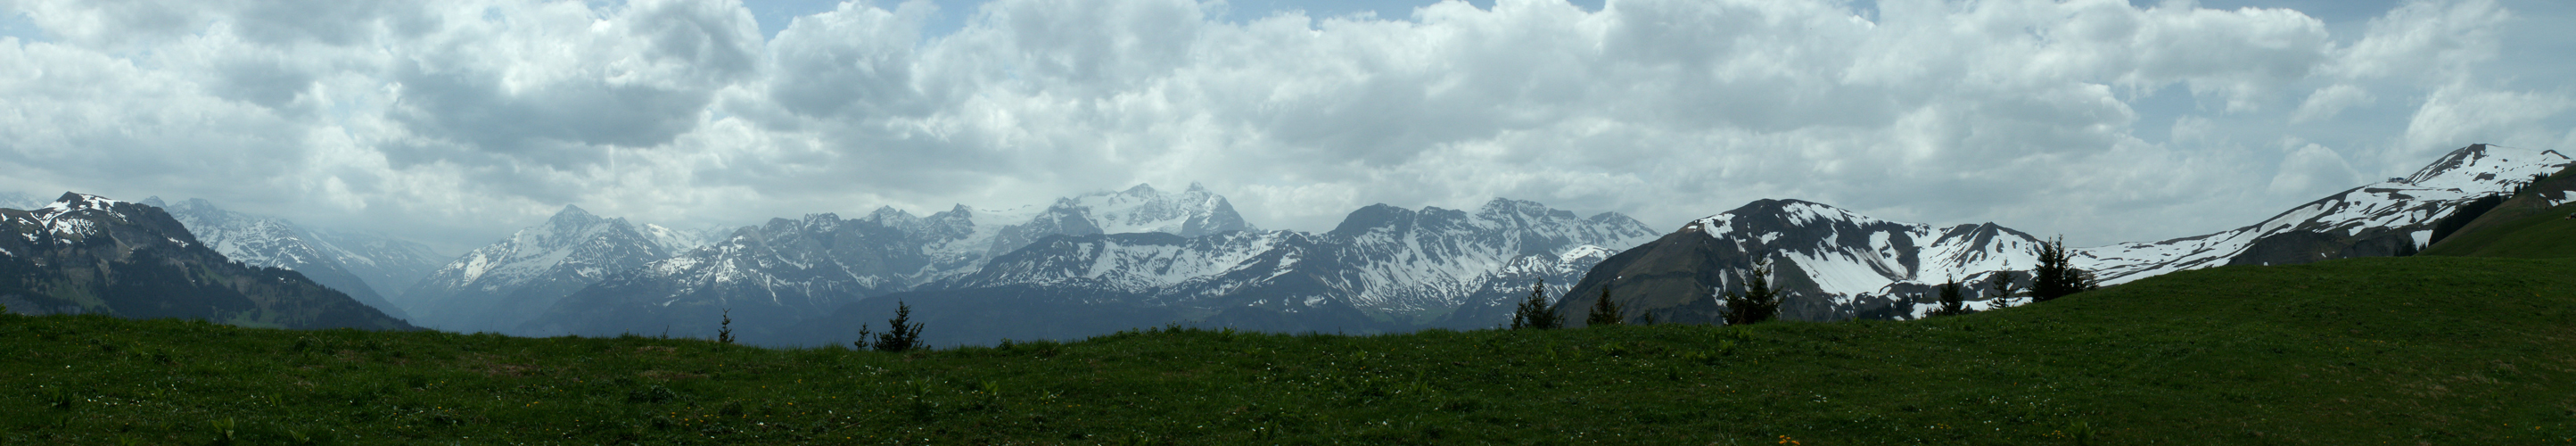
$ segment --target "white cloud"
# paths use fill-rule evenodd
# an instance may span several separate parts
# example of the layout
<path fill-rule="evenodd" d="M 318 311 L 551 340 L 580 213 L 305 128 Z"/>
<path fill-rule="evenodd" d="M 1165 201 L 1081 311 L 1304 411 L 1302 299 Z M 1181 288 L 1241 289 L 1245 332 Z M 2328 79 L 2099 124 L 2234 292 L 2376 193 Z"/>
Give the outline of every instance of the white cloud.
<path fill-rule="evenodd" d="M 2370 104 L 2376 99 L 2362 88 L 2349 84 L 2335 84 L 2335 85 L 2312 92 L 2293 114 L 2289 120 L 2294 123 L 2329 120 L 2345 109 Z"/>
<path fill-rule="evenodd" d="M 2302 197 L 2322 196 L 2346 189 L 2364 182 L 2342 157 L 2333 150 L 2320 145 L 2293 141 L 2284 144 L 2288 153 L 2266 190 L 2272 195 Z"/>
<path fill-rule="evenodd" d="M 1948 223 L 1991 220 L 2088 244 L 2187 235 L 2251 222 L 2316 193 L 2360 180 L 2359 172 L 2410 170 L 2436 152 L 2475 142 L 2565 147 L 2575 137 L 2564 92 L 2517 90 L 2480 73 L 2499 62 L 2495 26 L 2529 26 L 2496 1 L 2413 2 L 2370 22 L 2362 36 L 2332 36 L 2326 23 L 2289 9 L 2213 10 L 2178 2 L 2140 8 L 2121 0 L 1879 1 L 1873 15 L 1830 0 L 1642 0 L 1610 2 L 1595 12 L 1553 0 L 1427 3 L 1407 19 L 1228 14 L 1221 2 L 998 0 L 963 11 L 938 11 L 930 2 L 854 3 L 797 19 L 765 43 L 747 9 L 730 1 L 635 1 L 624 4 L 483 0 L 464 2 L 18 2 L 49 42 L 0 41 L 0 167 L 40 173 L 0 179 L 0 188 L 64 188 L 127 195 L 203 196 L 238 207 L 475 244 L 571 202 L 600 213 L 687 224 L 890 206 L 929 212 L 959 202 L 998 207 L 1135 184 L 1208 183 L 1262 226 L 1322 230 L 1367 203 L 1468 207 L 1498 195 L 1586 211 L 1623 211 L 1659 227 L 1766 197 L 1816 199 L 1888 218 Z M 2189 95 L 2189 110 L 2141 109 L 2156 94 Z M 941 14 L 971 17 L 954 33 L 925 32 Z"/>

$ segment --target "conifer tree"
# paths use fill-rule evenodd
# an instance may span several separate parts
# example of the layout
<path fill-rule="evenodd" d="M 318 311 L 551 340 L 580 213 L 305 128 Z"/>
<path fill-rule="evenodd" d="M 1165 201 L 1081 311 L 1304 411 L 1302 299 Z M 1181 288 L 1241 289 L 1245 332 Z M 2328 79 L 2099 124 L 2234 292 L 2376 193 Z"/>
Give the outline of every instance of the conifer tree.
<path fill-rule="evenodd" d="M 733 344 L 735 340 L 729 327 L 730 323 L 729 312 L 729 308 L 723 311 L 720 327 L 717 340 L 722 343 L 729 344 Z"/>
<path fill-rule="evenodd" d="M 2011 273 L 2005 271 L 1996 271 L 1993 279 L 1990 283 L 1990 288 L 1994 293 L 1994 297 L 1989 308 L 2002 308 L 2017 305 L 2018 301 L 2012 297 L 2019 289 L 2012 281 Z"/>
<path fill-rule="evenodd" d="M 1511 325 L 1511 329 L 1552 329 L 1560 327 L 1562 322 L 1552 310 L 1545 297 L 1544 278 L 1535 283 L 1529 296 L 1517 308 Z"/>
<path fill-rule="evenodd" d="M 857 340 L 853 342 L 855 349 L 863 351 L 870 349 L 872 344 L 871 337 L 873 331 L 868 324 L 863 323 L 859 331 Z"/>
<path fill-rule="evenodd" d="M 1608 285 L 1604 283 L 1602 294 L 1588 316 L 1586 322 L 1588 326 L 1622 325 L 1624 320 L 1621 307 L 1613 301 Z"/>
<path fill-rule="evenodd" d="M 2044 302 L 2091 289 L 2090 273 L 2072 266 L 2071 251 L 2065 247 L 2062 236 L 2042 243 L 2038 267 L 2032 270 L 2034 277 L 2030 291 L 2033 302 Z"/>
<path fill-rule="evenodd" d="M 1728 325 L 1738 325 L 1762 322 L 1775 318 L 1782 303 L 1782 298 L 1777 290 L 1772 289 L 1768 283 L 1772 270 L 1767 260 L 1757 260 L 1753 270 L 1746 280 L 1746 289 L 1743 293 L 1730 292 L 1725 295 L 1726 311 L 1725 318 Z"/>
<path fill-rule="evenodd" d="M 1939 286 L 1938 298 L 1940 305 L 1931 314 L 1935 316 L 1951 316 L 1965 314 L 1973 312 L 1966 307 L 1962 290 L 1962 285 L 1954 278 Z"/>
<path fill-rule="evenodd" d="M 919 323 L 911 323 L 909 317 L 909 305 L 899 300 L 896 316 L 889 321 L 891 327 L 888 332 L 879 334 L 874 346 L 877 350 L 887 352 L 901 352 L 922 347 L 919 338 L 923 325 Z"/>

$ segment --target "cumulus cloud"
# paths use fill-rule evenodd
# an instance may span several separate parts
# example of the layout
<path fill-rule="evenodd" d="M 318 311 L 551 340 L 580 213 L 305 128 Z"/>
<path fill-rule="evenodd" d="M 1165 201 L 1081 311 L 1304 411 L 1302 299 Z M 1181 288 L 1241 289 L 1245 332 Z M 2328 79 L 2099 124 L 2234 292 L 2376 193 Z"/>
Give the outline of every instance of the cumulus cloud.
<path fill-rule="evenodd" d="M 1763 198 L 1808 198 L 1888 218 L 1945 223 L 1991 220 L 2088 244 L 2189 235 L 2242 224 L 2386 171 L 2411 170 L 2435 153 L 2478 141 L 2560 150 L 2576 137 L 2566 93 L 2494 77 L 2501 27 L 2523 26 L 2510 4 L 2489 0 L 2415 1 L 2341 29 L 2290 8 L 2210 9 L 2179 1 L 2140 6 L 2121 0 L 1881 1 L 1862 6 L 1831 0 L 1616 0 L 1591 9 L 1553 0 L 1425 3 L 1407 16 L 1311 16 L 1294 10 L 1252 14 L 1189 0 L 995 0 L 970 7 L 859 1 L 791 20 L 765 41 L 750 10 L 730 0 L 367 2 L 95 2 L 27 0 L 12 4 L 46 39 L 0 39 L 0 165 L 36 174 L 0 179 L 0 188 L 215 198 L 251 210 L 391 230 L 469 247 L 572 202 L 597 212 L 692 226 L 886 205 L 931 212 L 959 202 L 995 208 L 1129 185 L 1207 183 L 1262 226 L 1321 230 L 1364 204 L 1470 206 L 1500 195 L 1586 211 L 1622 211 L 1661 227 Z M 941 17 L 966 17 L 956 30 L 934 30 Z"/>

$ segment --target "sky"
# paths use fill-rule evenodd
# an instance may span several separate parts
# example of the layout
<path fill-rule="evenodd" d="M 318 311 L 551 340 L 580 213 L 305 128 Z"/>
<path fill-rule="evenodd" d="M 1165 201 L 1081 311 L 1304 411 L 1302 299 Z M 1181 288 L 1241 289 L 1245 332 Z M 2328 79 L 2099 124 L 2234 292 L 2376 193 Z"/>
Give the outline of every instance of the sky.
<path fill-rule="evenodd" d="M 1228 1 L 921 0 L 840 3 L 808 0 L 446 1 L 0 0 L 0 189 L 47 197 L 69 190 L 123 199 L 200 197 L 237 211 L 286 217 L 310 226 L 383 232 L 457 252 L 492 242 L 572 204 L 601 215 L 686 228 L 729 226 L 828 211 L 853 217 L 885 205 L 923 215 L 961 204 L 996 210 L 1143 184 L 1174 191 L 1200 182 L 1263 228 L 1326 231 L 1352 210 L 1372 204 L 1471 209 L 1495 197 L 1531 200 L 1584 214 L 1615 210 L 1662 230 L 1764 198 L 1806 199 L 1889 220 L 1950 225 L 1988 221 L 2086 246 L 2197 235 L 2243 226 L 2337 191 L 2409 173 L 2445 152 L 2474 143 L 2566 152 L 2575 144 L 2576 3 L 2550 0 L 2266 1 L 1982 0 Z"/>

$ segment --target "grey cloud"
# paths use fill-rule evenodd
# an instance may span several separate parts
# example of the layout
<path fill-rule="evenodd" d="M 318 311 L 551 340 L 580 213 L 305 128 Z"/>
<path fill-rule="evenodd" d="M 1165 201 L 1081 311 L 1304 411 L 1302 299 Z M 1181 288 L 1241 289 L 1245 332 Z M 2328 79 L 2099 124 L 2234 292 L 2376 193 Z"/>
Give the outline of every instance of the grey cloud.
<path fill-rule="evenodd" d="M 315 79 L 314 74 L 273 57 L 233 57 L 219 63 L 210 90 L 214 95 L 227 99 L 250 102 L 274 109 L 282 108 L 293 102 L 311 86 Z"/>
<path fill-rule="evenodd" d="M 915 47 L 930 7 L 919 3 L 905 4 L 900 11 L 892 12 L 844 3 L 839 10 L 798 18 L 771 43 L 775 51 L 770 72 L 769 99 L 795 113 L 810 115 L 837 115 L 845 111 L 866 115 L 916 116 L 930 110 L 914 81 Z"/>
<path fill-rule="evenodd" d="M 729 3 L 673 0 L 639 0 L 628 5 L 632 9 L 619 17 L 617 21 L 633 30 L 634 37 L 651 42 L 651 54 L 660 62 L 686 67 L 681 71 L 691 73 L 699 84 L 719 84 L 732 82 L 752 73 L 756 68 L 761 42 L 756 25 L 749 12 Z"/>
<path fill-rule="evenodd" d="M 497 73 L 457 69 L 439 71 L 414 65 L 398 71 L 393 78 L 402 84 L 402 99 L 386 115 L 420 134 L 463 142 L 480 149 L 522 157 L 548 165 L 560 166 L 586 161 L 552 149 L 561 143 L 649 147 L 665 143 L 697 126 L 698 114 L 711 99 L 713 93 L 616 82 L 605 79 L 576 79 L 557 82 L 541 88 L 510 91 Z"/>
<path fill-rule="evenodd" d="M 2416 2 L 2373 21 L 2366 35 L 2328 35 L 2356 27 L 2279 9 L 2212 9 L 2098 0 L 1883 1 L 1870 13 L 1835 0 L 1621 0 L 1590 10 L 1544 0 L 1428 4 L 1409 20 L 1238 14 L 1190 1 L 998 0 L 973 8 L 964 28 L 942 35 L 929 3 L 854 3 L 799 19 L 766 43 L 741 7 L 725 0 L 580 3 L 499 0 L 489 3 L 197 3 L 24 2 L 32 20 L 62 42 L 22 47 L 84 61 L 69 65 L 41 56 L 0 70 L 0 161 L 67 186 L 118 168 L 158 175 L 272 180 L 196 186 L 287 197 L 439 234 L 475 234 L 468 222 L 538 218 L 570 201 L 598 211 L 648 210 L 682 220 L 863 210 L 882 204 L 917 210 L 1041 203 L 1081 191 L 1204 181 L 1264 227 L 1321 228 L 1367 203 L 1468 208 L 1500 195 L 1586 211 L 1623 211 L 1659 227 L 1761 198 L 1811 198 L 1889 218 L 1942 223 L 1992 220 L 2090 243 L 2184 235 L 2266 216 L 2291 195 L 2333 188 L 2471 141 L 2563 146 L 2576 137 L 2558 81 L 2497 80 L 2496 27 L 2523 26 L 2502 3 L 2481 0 Z M 239 200 L 222 193 L 151 191 L 158 195 Z"/>

